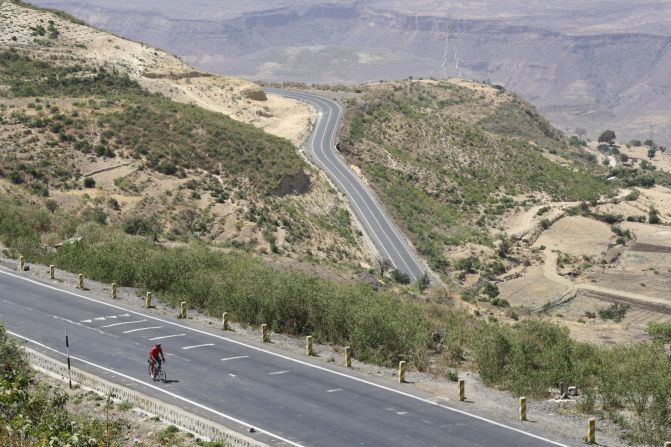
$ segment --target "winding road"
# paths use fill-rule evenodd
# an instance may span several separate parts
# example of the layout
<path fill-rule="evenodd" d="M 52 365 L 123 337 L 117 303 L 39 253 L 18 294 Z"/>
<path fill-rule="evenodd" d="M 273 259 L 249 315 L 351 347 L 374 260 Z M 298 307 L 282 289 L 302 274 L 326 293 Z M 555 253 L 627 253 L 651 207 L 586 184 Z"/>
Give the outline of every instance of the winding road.
<path fill-rule="evenodd" d="M 311 135 L 305 144 L 305 152 L 310 159 L 326 172 L 339 189 L 346 195 L 354 212 L 377 249 L 380 255 L 390 260 L 394 267 L 408 275 L 413 282 L 423 275 L 424 269 L 408 242 L 376 199 L 373 194 L 352 170 L 335 148 L 335 139 L 342 113 L 340 105 L 332 100 L 307 93 L 267 88 L 266 92 L 305 102 L 316 109 L 318 116 Z"/>
<path fill-rule="evenodd" d="M 41 281 L 27 273 L 12 271 L 2 266 L 0 270 L 0 320 L 5 322 L 9 333 L 24 341 L 26 345 L 61 361 L 65 360 L 63 336 L 65 328 L 69 336 L 73 366 L 139 391 L 241 431 L 254 427 L 256 432 L 249 435 L 272 445 L 329 447 L 358 446 L 548 447 L 569 445 L 526 431 L 534 428 L 532 423 L 518 423 L 513 426 L 468 413 L 471 405 L 423 395 L 411 385 L 396 384 L 363 375 L 349 369 L 304 356 L 295 357 L 279 351 L 271 344 L 251 343 L 232 332 L 204 328 L 191 321 L 160 317 L 152 310 L 138 311 L 110 299 L 101 299 L 85 291 L 67 289 L 57 280 Z M 169 383 L 154 383 L 147 378 L 146 363 L 148 348 L 160 340 L 167 355 L 166 367 Z"/>

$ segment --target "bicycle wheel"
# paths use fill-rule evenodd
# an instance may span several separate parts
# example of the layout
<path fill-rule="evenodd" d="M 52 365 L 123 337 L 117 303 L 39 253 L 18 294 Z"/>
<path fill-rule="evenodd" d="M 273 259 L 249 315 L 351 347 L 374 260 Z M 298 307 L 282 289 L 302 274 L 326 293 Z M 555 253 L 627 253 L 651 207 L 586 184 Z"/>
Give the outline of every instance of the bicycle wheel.
<path fill-rule="evenodd" d="M 152 369 L 152 365 L 150 363 L 148 366 L 148 374 L 151 380 L 152 379 L 153 379 Z"/>
<path fill-rule="evenodd" d="M 159 371 L 158 370 L 157 379 L 160 381 L 165 383 L 167 380 L 167 376 L 165 370 L 161 367 Z"/>

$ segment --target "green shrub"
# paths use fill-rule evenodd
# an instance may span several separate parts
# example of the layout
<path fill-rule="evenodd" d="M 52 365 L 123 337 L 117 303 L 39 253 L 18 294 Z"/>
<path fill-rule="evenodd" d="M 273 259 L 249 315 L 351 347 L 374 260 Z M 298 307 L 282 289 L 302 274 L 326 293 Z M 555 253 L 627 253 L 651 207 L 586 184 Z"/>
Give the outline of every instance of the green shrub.
<path fill-rule="evenodd" d="M 626 314 L 630 307 L 630 305 L 626 303 L 613 303 L 609 308 L 603 309 L 598 310 L 598 314 L 601 319 L 606 320 L 612 320 L 616 322 L 620 322 L 625 318 Z"/>
<path fill-rule="evenodd" d="M 91 177 L 85 177 L 84 180 L 84 187 L 89 188 L 93 188 L 97 185 L 96 184 L 95 180 Z"/>
<path fill-rule="evenodd" d="M 647 333 L 656 341 L 663 343 L 671 343 L 671 323 L 654 323 L 652 322 L 648 324 Z"/>

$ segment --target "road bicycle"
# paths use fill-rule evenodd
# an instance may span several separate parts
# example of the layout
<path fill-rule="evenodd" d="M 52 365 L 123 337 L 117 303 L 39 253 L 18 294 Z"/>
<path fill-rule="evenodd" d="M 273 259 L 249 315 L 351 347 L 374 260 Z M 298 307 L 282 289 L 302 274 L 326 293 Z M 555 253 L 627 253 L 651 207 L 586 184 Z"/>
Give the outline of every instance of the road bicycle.
<path fill-rule="evenodd" d="M 156 364 L 153 368 L 151 363 L 150 363 L 148 368 L 149 376 L 152 380 L 157 381 L 166 382 L 167 378 L 165 371 L 162 365 Z"/>

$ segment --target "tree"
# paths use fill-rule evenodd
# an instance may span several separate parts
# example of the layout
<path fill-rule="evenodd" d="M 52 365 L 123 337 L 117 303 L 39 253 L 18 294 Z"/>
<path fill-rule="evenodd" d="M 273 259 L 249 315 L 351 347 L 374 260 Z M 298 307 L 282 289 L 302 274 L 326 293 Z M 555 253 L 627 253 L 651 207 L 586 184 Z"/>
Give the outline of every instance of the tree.
<path fill-rule="evenodd" d="M 393 265 L 389 259 L 385 258 L 379 258 L 376 260 L 376 264 L 377 268 L 380 272 L 380 278 L 384 277 L 385 272 L 393 267 Z"/>
<path fill-rule="evenodd" d="M 430 285 L 430 279 L 429 274 L 425 272 L 417 281 L 417 285 L 420 291 L 422 292 L 426 290 Z"/>
<path fill-rule="evenodd" d="M 654 206 L 651 206 L 651 207 L 648 214 L 648 222 L 651 224 L 657 224 L 661 223 L 661 221 L 659 217 L 659 213 Z"/>
<path fill-rule="evenodd" d="M 612 146 L 613 145 L 616 138 L 616 137 L 615 133 L 611 130 L 606 130 L 599 136 L 598 141 L 600 143 L 606 143 Z"/>
<path fill-rule="evenodd" d="M 587 133 L 586 129 L 582 128 L 576 128 L 574 132 L 578 137 L 580 142 L 584 141 L 584 138 Z"/>
<path fill-rule="evenodd" d="M 655 147 L 654 141 L 651 139 L 646 139 L 643 144 L 646 146 L 653 148 Z"/>
<path fill-rule="evenodd" d="M 483 290 L 484 294 L 488 296 L 491 300 L 495 298 L 499 295 L 500 292 L 498 286 L 492 283 L 488 282 L 489 283 L 486 283 Z"/>
<path fill-rule="evenodd" d="M 650 147 L 647 152 L 647 155 L 649 159 L 653 159 L 655 156 L 656 152 L 656 148 L 653 146 L 654 147 Z"/>
<path fill-rule="evenodd" d="M 89 188 L 94 188 L 96 184 L 95 180 L 91 177 L 85 177 L 84 182 L 84 187 Z"/>

